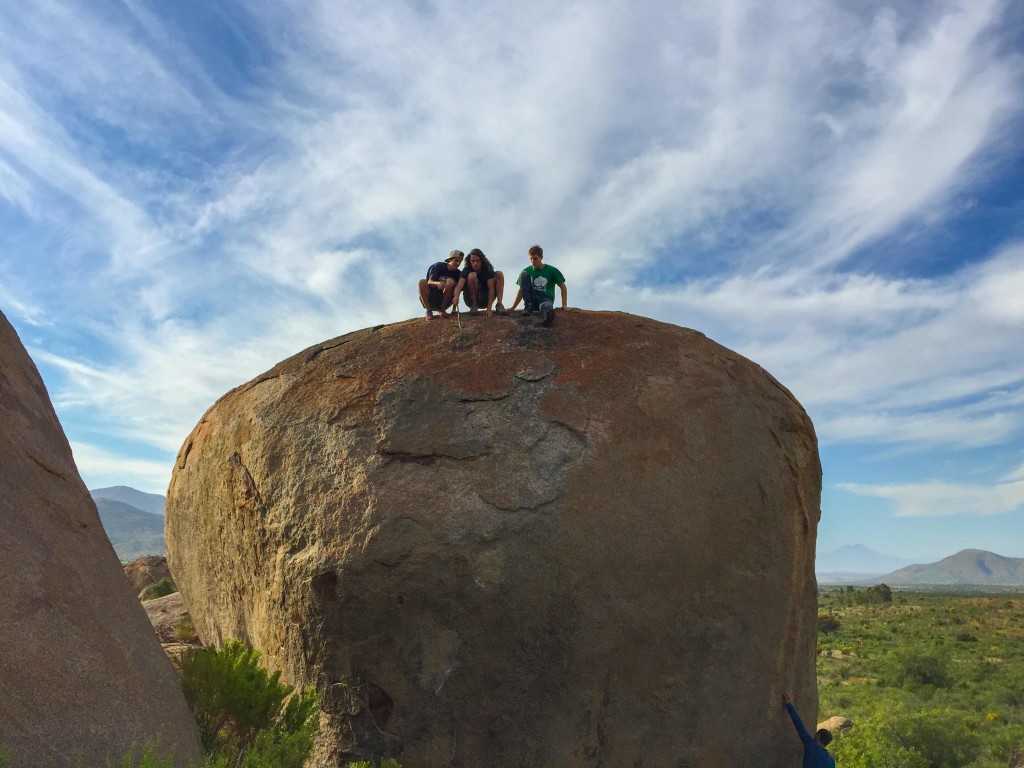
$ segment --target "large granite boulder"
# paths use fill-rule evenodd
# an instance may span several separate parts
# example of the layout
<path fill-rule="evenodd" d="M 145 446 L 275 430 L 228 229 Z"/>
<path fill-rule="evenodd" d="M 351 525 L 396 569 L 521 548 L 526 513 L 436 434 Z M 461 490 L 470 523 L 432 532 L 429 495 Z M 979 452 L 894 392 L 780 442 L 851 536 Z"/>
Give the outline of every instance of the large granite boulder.
<path fill-rule="evenodd" d="M 406 768 L 449 766 L 670 766 L 797 765 L 801 754 L 779 696 L 789 689 L 810 723 L 817 715 L 814 667 L 816 588 L 813 569 L 821 474 L 813 426 L 793 396 L 759 366 L 689 330 L 625 314 L 573 311 L 547 330 L 518 317 L 403 323 L 355 332 L 310 348 L 224 396 L 205 414 L 181 449 L 167 497 L 168 560 L 202 641 L 210 645 L 235 636 L 250 642 L 293 684 L 321 686 L 323 730 L 311 765 L 340 766 L 353 756 L 397 755 Z"/>
<path fill-rule="evenodd" d="M 163 745 L 176 748 L 179 764 L 201 757 L 198 735 L 175 676 L 101 526 L 95 506 L 76 469 L 70 449 L 39 374 L 7 319 L 0 313 L 0 617 L 0 746 L 9 751 L 13 768 L 38 766 L 105 765 L 108 757 L 117 762 L 134 745 L 142 745 L 161 734 Z"/>

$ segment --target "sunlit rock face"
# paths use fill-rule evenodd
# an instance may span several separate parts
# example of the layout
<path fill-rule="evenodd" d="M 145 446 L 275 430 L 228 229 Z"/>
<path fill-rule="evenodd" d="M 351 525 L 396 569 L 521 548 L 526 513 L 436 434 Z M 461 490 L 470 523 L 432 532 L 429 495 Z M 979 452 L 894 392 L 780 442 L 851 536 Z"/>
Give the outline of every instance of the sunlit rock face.
<path fill-rule="evenodd" d="M 103 530 L 94 503 L 79 475 L 68 443 L 37 370 L 7 319 L 0 313 L 0 617 L 0 746 L 10 753 L 12 767 L 55 766 L 117 764 L 131 748 L 143 746 L 159 735 L 165 748 L 175 748 L 179 764 L 202 757 L 197 733 L 174 673 Z"/>
<path fill-rule="evenodd" d="M 815 722 L 814 638 L 816 614 L 813 566 L 821 477 L 813 425 L 789 392 L 757 365 L 692 331 L 623 313 L 562 312 L 547 330 L 518 317 L 404 323 L 351 333 L 304 351 L 226 395 L 209 410 L 182 447 L 168 495 L 167 540 L 171 567 L 203 641 L 245 638 L 290 682 L 322 688 L 323 729 L 313 765 L 339 766 L 356 756 L 395 756 L 406 766 L 714 766 L 799 764 L 800 749 L 778 695 L 789 689 L 809 722 Z"/>

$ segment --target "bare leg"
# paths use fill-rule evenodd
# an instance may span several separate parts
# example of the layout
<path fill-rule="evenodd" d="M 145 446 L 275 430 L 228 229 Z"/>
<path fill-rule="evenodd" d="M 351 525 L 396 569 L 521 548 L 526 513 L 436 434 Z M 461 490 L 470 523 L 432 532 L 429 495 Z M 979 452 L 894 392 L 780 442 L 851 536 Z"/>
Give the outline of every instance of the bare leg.
<path fill-rule="evenodd" d="M 496 271 L 494 279 L 494 290 L 496 301 L 495 311 L 500 315 L 504 315 L 506 311 L 503 302 L 504 276 L 502 271 Z"/>
<path fill-rule="evenodd" d="M 434 316 L 429 303 L 429 297 L 430 287 L 426 279 L 420 279 L 418 286 L 418 291 L 421 304 L 427 311 L 427 319 L 430 319 Z"/>
<path fill-rule="evenodd" d="M 453 302 L 454 294 L 456 283 L 453 279 L 449 278 L 445 282 L 443 293 L 442 307 L 445 311 L 450 308 Z"/>
<path fill-rule="evenodd" d="M 495 273 L 494 279 L 496 300 L 498 305 L 502 305 L 503 301 L 504 277 L 503 272 L 499 271 Z"/>

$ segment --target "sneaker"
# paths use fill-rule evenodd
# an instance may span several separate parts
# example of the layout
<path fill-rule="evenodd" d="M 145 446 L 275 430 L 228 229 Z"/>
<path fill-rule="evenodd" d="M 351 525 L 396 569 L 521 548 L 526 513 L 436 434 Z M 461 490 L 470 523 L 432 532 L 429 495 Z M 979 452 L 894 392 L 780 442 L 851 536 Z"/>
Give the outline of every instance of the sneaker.
<path fill-rule="evenodd" d="M 450 317 L 450 316 L 447 312 L 443 310 L 439 310 L 439 316 L 442 318 L 446 319 Z"/>
<path fill-rule="evenodd" d="M 502 303 L 498 302 L 495 308 L 495 313 L 499 315 L 503 315 L 507 314 L 507 311 Z"/>
<path fill-rule="evenodd" d="M 546 304 L 542 305 L 541 312 L 542 320 L 541 325 L 545 327 L 550 327 L 554 321 L 555 315 L 554 308 L 550 305 Z"/>
<path fill-rule="evenodd" d="M 532 305 L 524 304 L 524 307 L 521 313 L 525 316 L 533 315 L 534 309 Z"/>
<path fill-rule="evenodd" d="M 429 321 L 434 319 L 434 315 L 432 310 L 427 310 L 425 316 L 425 320 Z"/>

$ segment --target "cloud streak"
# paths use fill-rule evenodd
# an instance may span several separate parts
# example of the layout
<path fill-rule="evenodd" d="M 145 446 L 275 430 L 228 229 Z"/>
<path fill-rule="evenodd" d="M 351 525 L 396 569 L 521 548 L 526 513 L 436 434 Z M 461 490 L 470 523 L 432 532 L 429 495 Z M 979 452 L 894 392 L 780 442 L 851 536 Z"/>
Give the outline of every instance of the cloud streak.
<path fill-rule="evenodd" d="M 63 418 L 106 424 L 111 435 L 171 454 L 214 398 L 299 349 L 341 332 L 416 315 L 413 278 L 452 247 L 481 247 L 507 272 L 522 264 L 526 246 L 538 240 L 568 277 L 572 304 L 631 311 L 698 328 L 768 367 L 809 407 L 823 441 L 926 448 L 1006 444 L 1023 434 L 1024 366 L 1017 339 L 1024 314 L 1024 247 L 1007 241 L 996 252 L 960 253 L 953 268 L 913 264 L 899 246 L 910 233 L 940 230 L 963 194 L 982 184 L 1017 147 L 1010 136 L 1024 102 L 1021 57 L 1004 45 L 1007 2 L 942 0 L 899 9 L 869 4 L 855 10 L 816 0 L 767 7 L 753 2 L 558 5 L 539 1 L 486 10 L 467 3 L 398 4 L 291 2 L 228 4 L 212 19 L 218 43 L 182 33 L 173 13 L 144 1 L 78 6 L 49 1 L 0 10 L 0 214 L 15 224 L 26 247 L 0 257 L 0 266 L 18 278 L 0 290 L 0 302 L 30 323 L 52 315 L 60 321 L 34 345 Z"/>
<path fill-rule="evenodd" d="M 1006 514 L 1024 509 L 1024 480 L 991 486 L 954 484 L 937 482 L 902 485 L 865 485 L 846 483 L 837 485 L 840 489 L 863 496 L 885 499 L 895 503 L 895 514 L 899 517 L 932 517 L 965 515 L 982 516 Z"/>

